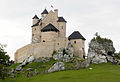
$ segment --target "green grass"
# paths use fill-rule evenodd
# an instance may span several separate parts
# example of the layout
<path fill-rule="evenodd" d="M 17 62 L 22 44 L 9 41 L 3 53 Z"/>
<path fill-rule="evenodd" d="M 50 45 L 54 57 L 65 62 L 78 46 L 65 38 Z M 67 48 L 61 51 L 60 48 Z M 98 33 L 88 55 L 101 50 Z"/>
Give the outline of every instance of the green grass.
<path fill-rule="evenodd" d="M 21 64 L 19 63 L 15 64 L 13 64 L 13 65 L 9 67 L 9 69 L 13 68 L 13 69 L 17 68 L 15 67 Z"/>
<path fill-rule="evenodd" d="M 56 72 L 49 74 L 42 74 L 42 75 L 40 74 L 36 76 L 28 78 L 26 77 L 9 78 L 6 78 L 4 81 L 0 80 L 0 82 L 120 82 L 120 66 L 114 65 L 110 63 L 105 63 L 107 64 L 91 65 L 89 66 L 93 68 L 93 70 L 89 70 L 88 68 L 79 70 L 68 70 L 64 71 Z"/>

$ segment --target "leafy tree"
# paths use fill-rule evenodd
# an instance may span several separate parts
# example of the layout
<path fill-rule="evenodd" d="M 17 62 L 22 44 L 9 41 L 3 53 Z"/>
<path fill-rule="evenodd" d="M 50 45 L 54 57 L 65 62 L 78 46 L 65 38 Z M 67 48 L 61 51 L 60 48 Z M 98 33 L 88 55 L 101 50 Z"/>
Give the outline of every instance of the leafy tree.
<path fill-rule="evenodd" d="M 10 57 L 6 54 L 8 53 L 4 51 L 4 49 L 5 45 L 1 45 L 0 43 L 0 79 L 4 79 L 7 75 L 7 72 L 9 64 L 9 61 Z"/>
<path fill-rule="evenodd" d="M 120 51 L 119 53 L 115 53 L 115 57 L 118 59 L 120 59 Z"/>

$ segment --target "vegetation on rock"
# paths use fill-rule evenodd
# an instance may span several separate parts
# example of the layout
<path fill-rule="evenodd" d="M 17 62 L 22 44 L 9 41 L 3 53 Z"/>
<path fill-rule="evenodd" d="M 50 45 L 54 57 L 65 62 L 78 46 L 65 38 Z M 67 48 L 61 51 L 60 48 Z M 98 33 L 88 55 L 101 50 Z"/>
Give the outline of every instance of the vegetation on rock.
<path fill-rule="evenodd" d="M 112 40 L 106 38 L 102 38 L 99 34 L 98 36 L 98 33 L 96 33 L 96 36 L 91 40 L 89 44 L 88 55 L 88 59 L 90 63 L 98 64 L 101 63 L 114 62 L 114 59 L 115 61 L 115 62 L 119 62 L 117 61 L 113 58 L 115 57 L 115 48 L 114 48 Z"/>
<path fill-rule="evenodd" d="M 116 54 L 115 57 L 115 58 L 120 59 L 120 52 L 118 53 L 114 53 Z"/>
<path fill-rule="evenodd" d="M 115 48 L 114 48 L 112 40 L 111 40 L 107 38 L 103 38 L 99 35 L 95 35 L 97 36 L 93 38 L 90 42 L 91 44 L 93 42 L 94 43 L 98 43 L 104 50 L 108 52 L 108 51 L 113 50 L 110 52 L 114 53 L 115 52 Z M 89 47 L 91 47 L 90 43 L 89 45 Z"/>
<path fill-rule="evenodd" d="M 90 41 L 96 41 L 101 44 L 103 44 L 105 42 L 112 43 L 112 40 L 111 40 L 107 38 L 103 38 L 99 35 L 95 37 Z"/>

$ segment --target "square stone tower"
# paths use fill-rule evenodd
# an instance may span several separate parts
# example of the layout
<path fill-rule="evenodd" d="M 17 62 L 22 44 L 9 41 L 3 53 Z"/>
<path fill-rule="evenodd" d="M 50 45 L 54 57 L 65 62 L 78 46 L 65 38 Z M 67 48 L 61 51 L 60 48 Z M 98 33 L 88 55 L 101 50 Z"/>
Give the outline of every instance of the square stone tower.
<path fill-rule="evenodd" d="M 44 40 L 41 39 L 45 38 L 44 33 L 42 32 L 50 32 L 48 31 L 53 30 L 50 26 L 49 28 L 50 25 L 54 27 L 54 31 L 56 28 L 58 30 L 58 34 L 57 32 L 56 37 L 58 37 L 65 38 L 66 36 L 66 20 L 62 17 L 58 17 L 58 9 L 56 9 L 53 11 L 48 12 L 46 9 L 41 13 L 41 19 L 38 18 L 36 14 L 33 18 L 32 33 L 32 43 L 39 43 Z M 46 27 L 46 31 L 42 31 L 40 31 L 44 29 L 45 30 Z M 48 37 L 52 37 L 48 35 L 47 37 L 46 35 L 46 39 Z"/>
<path fill-rule="evenodd" d="M 74 51 L 74 55 L 81 58 L 85 58 L 85 43 L 84 43 L 86 39 L 81 35 L 79 31 L 74 31 L 68 38 L 73 47 Z"/>

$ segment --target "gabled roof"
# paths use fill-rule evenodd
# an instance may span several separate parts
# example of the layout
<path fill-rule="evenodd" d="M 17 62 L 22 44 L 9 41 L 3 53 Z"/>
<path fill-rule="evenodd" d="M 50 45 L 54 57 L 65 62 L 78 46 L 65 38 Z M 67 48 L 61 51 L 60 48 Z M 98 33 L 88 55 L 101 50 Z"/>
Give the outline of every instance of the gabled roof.
<path fill-rule="evenodd" d="M 48 14 L 48 11 L 46 9 L 40 14 Z"/>
<path fill-rule="evenodd" d="M 59 32 L 59 30 L 51 24 L 49 24 L 42 29 L 40 30 L 43 32 L 52 31 Z"/>
<path fill-rule="evenodd" d="M 62 17 L 58 17 L 58 21 L 56 22 L 68 22 Z"/>
<path fill-rule="evenodd" d="M 31 26 L 32 27 L 38 26 L 41 20 L 40 18 L 37 23 Z"/>
<path fill-rule="evenodd" d="M 74 39 L 81 39 L 86 40 L 80 33 L 79 31 L 74 31 L 68 38 L 69 40 Z"/>
<path fill-rule="evenodd" d="M 31 19 L 39 19 L 37 15 L 36 15 Z"/>

